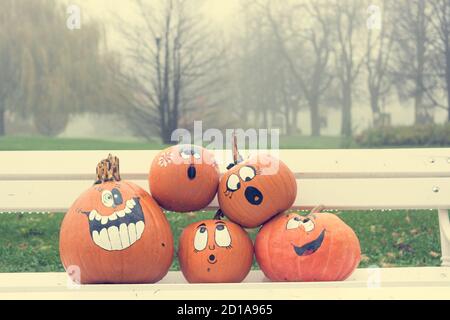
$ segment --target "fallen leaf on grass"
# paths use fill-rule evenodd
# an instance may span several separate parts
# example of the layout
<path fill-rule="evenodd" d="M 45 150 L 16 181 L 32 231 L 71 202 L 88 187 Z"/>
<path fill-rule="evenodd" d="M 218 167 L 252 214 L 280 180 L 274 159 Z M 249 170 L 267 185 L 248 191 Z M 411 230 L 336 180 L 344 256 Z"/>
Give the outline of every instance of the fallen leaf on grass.
<path fill-rule="evenodd" d="M 439 257 L 440 255 L 441 254 L 433 251 L 431 251 L 430 250 L 429 255 L 435 258 Z"/>
<path fill-rule="evenodd" d="M 410 229 L 410 234 L 415 235 L 419 234 L 419 230 L 417 229 L 412 229 L 411 231 Z"/>
<path fill-rule="evenodd" d="M 405 218 L 406 222 L 409 224 L 411 221 L 410 217 L 408 214 Z"/>
<path fill-rule="evenodd" d="M 370 227 L 370 231 L 371 233 L 375 233 L 376 231 L 376 226 L 375 225 L 371 225 Z"/>
<path fill-rule="evenodd" d="M 367 255 L 363 254 L 361 256 L 361 262 L 368 262 L 370 259 Z"/>
<path fill-rule="evenodd" d="M 394 245 L 394 247 L 404 252 L 413 253 L 414 251 L 414 249 L 408 244 L 403 243 L 399 243 L 399 244 Z"/>

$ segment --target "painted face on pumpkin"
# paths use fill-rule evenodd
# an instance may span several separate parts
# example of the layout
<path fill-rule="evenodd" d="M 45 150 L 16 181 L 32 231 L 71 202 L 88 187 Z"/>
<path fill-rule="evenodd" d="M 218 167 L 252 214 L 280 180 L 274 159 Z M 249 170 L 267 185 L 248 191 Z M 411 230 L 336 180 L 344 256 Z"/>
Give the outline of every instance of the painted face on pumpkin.
<path fill-rule="evenodd" d="M 117 251 L 126 249 L 132 245 L 141 238 L 145 228 L 145 221 L 139 197 L 122 191 L 119 182 L 110 186 L 99 186 L 95 188 L 98 192 L 93 201 L 94 205 L 91 211 L 79 210 L 88 217 L 90 234 L 93 241 L 96 245 L 107 251 Z"/>
<path fill-rule="evenodd" d="M 360 247 L 358 239 L 354 231 L 337 216 L 329 213 L 321 212 L 314 212 L 306 216 L 295 213 L 283 213 L 268 221 L 259 231 L 256 237 L 255 244 L 256 258 L 261 269 L 267 277 L 273 281 L 336 281 L 345 279 L 353 272 L 360 260 Z"/>
<path fill-rule="evenodd" d="M 227 227 L 223 221 L 217 221 L 214 225 L 210 225 L 209 230 L 205 223 L 203 223 L 198 226 L 195 234 L 193 244 L 195 254 L 200 254 L 208 263 L 212 265 L 218 262 L 221 254 L 227 254 L 223 251 L 227 249 L 232 249 L 232 239 Z"/>
<path fill-rule="evenodd" d="M 176 145 L 168 148 L 159 153 L 153 161 L 150 171 L 149 178 L 150 190 L 152 195 L 163 208 L 173 211 L 182 212 L 196 211 L 204 208 L 212 201 L 217 191 L 217 187 L 219 182 L 219 170 L 213 153 L 201 147 L 193 145 Z"/>
<path fill-rule="evenodd" d="M 321 246 L 324 240 L 325 236 L 325 229 L 320 230 L 316 230 L 315 216 L 311 215 L 307 217 L 302 217 L 298 215 L 288 215 L 286 225 L 286 232 L 291 233 L 290 238 L 294 240 L 291 243 L 293 250 L 297 256 L 307 256 L 315 253 Z M 298 237 L 300 239 L 294 239 Z"/>
<path fill-rule="evenodd" d="M 294 174 L 289 169 L 282 161 L 268 154 L 259 154 L 248 159 L 232 167 L 221 177 L 218 196 L 219 205 L 224 214 L 231 220 L 245 227 L 253 228 L 259 226 L 268 220 L 273 216 L 290 208 L 295 200 L 297 193 L 297 186 Z"/>
<path fill-rule="evenodd" d="M 251 267 L 253 256 L 253 245 L 247 233 L 239 226 L 229 221 L 215 220 L 205 220 L 189 225 L 183 232 L 180 238 L 179 256 L 181 269 L 189 282 L 239 282 L 247 275 Z"/>

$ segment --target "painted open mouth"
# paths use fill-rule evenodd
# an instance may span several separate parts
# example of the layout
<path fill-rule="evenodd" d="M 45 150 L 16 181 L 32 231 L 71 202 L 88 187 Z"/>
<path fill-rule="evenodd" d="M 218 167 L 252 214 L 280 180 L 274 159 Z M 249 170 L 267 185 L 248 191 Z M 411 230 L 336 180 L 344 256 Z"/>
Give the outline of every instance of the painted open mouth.
<path fill-rule="evenodd" d="M 138 198 L 136 197 L 127 201 L 124 209 L 116 212 L 108 216 L 101 216 L 95 209 L 87 213 L 89 220 L 90 234 L 95 244 L 104 249 L 110 251 L 122 250 L 129 247 L 141 238 L 143 232 L 145 227 L 145 222 L 143 212 Z"/>
<path fill-rule="evenodd" d="M 196 175 L 196 169 L 194 165 L 192 164 L 188 167 L 187 171 L 187 175 L 190 180 L 191 180 L 195 179 Z"/>
<path fill-rule="evenodd" d="M 299 256 L 307 256 L 312 254 L 319 249 L 324 239 L 325 231 L 326 230 L 323 230 L 317 239 L 304 245 L 300 247 L 293 245 L 295 253 Z"/>
<path fill-rule="evenodd" d="M 262 194 L 257 188 L 253 187 L 247 187 L 245 191 L 245 197 L 249 203 L 253 205 L 257 205 L 261 204 L 263 200 L 263 196 Z"/>
<path fill-rule="evenodd" d="M 217 263 L 217 259 L 216 259 L 215 255 L 211 254 L 208 258 L 208 263 L 213 264 Z"/>

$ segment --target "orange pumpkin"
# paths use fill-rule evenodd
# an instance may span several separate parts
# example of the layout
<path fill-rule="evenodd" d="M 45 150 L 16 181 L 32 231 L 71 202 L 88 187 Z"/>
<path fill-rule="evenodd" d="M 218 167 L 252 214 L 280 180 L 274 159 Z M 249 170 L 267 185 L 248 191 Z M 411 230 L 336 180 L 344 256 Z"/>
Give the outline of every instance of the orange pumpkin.
<path fill-rule="evenodd" d="M 241 282 L 247 275 L 250 271 L 253 259 L 253 245 L 251 240 L 246 231 L 236 224 L 229 221 L 215 219 L 213 220 L 204 220 L 191 224 L 183 230 L 179 240 L 179 249 L 178 254 L 181 270 L 187 280 L 192 283 L 219 282 L 225 283 L 232 282 Z"/>
<path fill-rule="evenodd" d="M 294 202 L 297 194 L 297 186 L 295 176 L 287 166 L 280 160 L 268 154 L 261 154 L 252 157 L 234 166 L 225 173 L 220 179 L 218 197 L 219 205 L 224 214 L 231 220 L 245 227 L 258 227 L 273 216 L 290 208 Z"/>
<path fill-rule="evenodd" d="M 212 201 L 216 194 L 219 180 L 219 170 L 213 153 L 201 147 L 192 145 L 177 145 L 168 148 L 160 152 L 154 159 L 152 163 L 149 175 L 149 179 L 150 191 L 152 195 L 162 207 L 168 210 L 180 212 L 185 212 L 196 211 L 204 208 Z"/>
<path fill-rule="evenodd" d="M 283 213 L 273 219 L 263 226 L 256 237 L 255 246 L 256 258 L 261 269 L 267 277 L 273 281 L 336 281 L 343 280 L 350 276 L 360 262 L 360 246 L 359 241 L 353 230 L 334 214 L 313 212 L 309 215 L 304 217 L 296 213 Z"/>
<path fill-rule="evenodd" d="M 99 181 L 83 193 L 75 202 L 64 217 L 60 232 L 60 256 L 63 265 L 70 275 L 70 271 L 78 269 L 81 274 L 77 275 L 81 283 L 155 283 L 164 277 L 168 271 L 173 259 L 173 239 L 170 226 L 162 210 L 147 192 L 131 182 L 120 180 L 118 166 L 113 165 L 112 159 L 118 159 L 110 157 L 99 164 L 100 168 L 97 172 Z"/>

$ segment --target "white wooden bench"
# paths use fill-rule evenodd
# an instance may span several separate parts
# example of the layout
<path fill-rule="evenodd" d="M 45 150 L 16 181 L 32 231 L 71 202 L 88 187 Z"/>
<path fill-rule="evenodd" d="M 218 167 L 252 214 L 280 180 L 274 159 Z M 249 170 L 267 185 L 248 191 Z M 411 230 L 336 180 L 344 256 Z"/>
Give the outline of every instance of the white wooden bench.
<path fill-rule="evenodd" d="M 252 271 L 244 282 L 239 284 L 186 284 L 180 272 L 170 272 L 160 283 L 149 285 L 93 285 L 78 287 L 69 286 L 65 273 L 28 273 L 0 274 L 0 298 L 113 299 L 197 299 L 208 299 L 216 297 L 223 299 L 328 299 L 351 298 L 359 299 L 378 298 L 439 298 L 450 299 L 450 226 L 448 214 L 450 207 L 450 149 L 342 150 L 281 150 L 279 156 L 296 174 L 299 193 L 294 207 L 301 209 L 309 209 L 321 203 L 328 209 L 350 210 L 373 209 L 438 209 L 442 255 L 442 267 L 436 267 L 357 269 L 349 279 L 343 282 L 301 283 L 269 283 L 260 271 Z M 45 152 L 0 152 L 0 212 L 64 212 L 82 191 L 92 184 L 96 163 L 107 155 L 108 151 L 49 151 Z M 133 181 L 148 190 L 147 176 L 150 164 L 157 151 L 113 151 L 121 160 L 122 177 Z M 213 201 L 211 207 L 217 207 L 217 202 Z"/>

